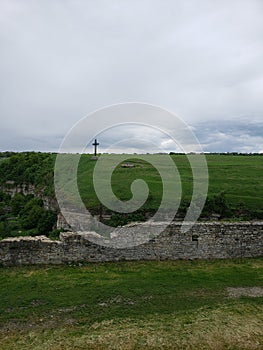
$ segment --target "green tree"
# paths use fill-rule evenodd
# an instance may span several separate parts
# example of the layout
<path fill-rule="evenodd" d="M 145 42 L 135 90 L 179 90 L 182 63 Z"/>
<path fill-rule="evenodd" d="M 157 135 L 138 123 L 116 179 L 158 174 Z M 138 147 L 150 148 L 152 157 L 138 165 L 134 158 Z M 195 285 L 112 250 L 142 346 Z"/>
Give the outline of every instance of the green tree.
<path fill-rule="evenodd" d="M 27 211 L 24 210 L 20 220 L 21 224 L 24 229 L 29 229 L 36 228 L 41 217 L 44 211 L 44 208 L 39 206 L 35 204 Z"/>
<path fill-rule="evenodd" d="M 54 226 L 56 223 L 57 217 L 56 213 L 52 211 L 47 210 L 45 211 L 44 211 L 39 219 L 37 226 L 37 227 L 39 234 L 43 234 L 48 235 L 49 231 L 50 233 L 54 227 Z"/>
<path fill-rule="evenodd" d="M 12 212 L 14 215 L 18 215 L 19 214 L 21 210 L 24 206 L 26 202 L 26 199 L 24 195 L 20 193 L 16 193 L 12 199 L 11 199 L 10 203 Z"/>

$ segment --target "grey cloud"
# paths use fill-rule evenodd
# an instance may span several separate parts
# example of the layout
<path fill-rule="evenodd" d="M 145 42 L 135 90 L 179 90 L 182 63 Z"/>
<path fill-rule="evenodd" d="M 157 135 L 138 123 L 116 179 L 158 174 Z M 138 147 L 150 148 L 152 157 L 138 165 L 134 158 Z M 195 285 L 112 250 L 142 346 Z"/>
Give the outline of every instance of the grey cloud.
<path fill-rule="evenodd" d="M 255 122 L 244 119 L 239 121 L 224 120 L 216 121 L 207 121 L 194 124 L 191 128 L 202 148 L 204 152 L 224 152 L 263 153 L 263 122 Z M 128 130 L 124 127 L 122 129 L 100 135 L 100 148 L 102 152 L 106 152 L 110 150 L 114 152 L 144 153 L 148 152 L 152 153 L 157 152 L 181 152 L 182 150 L 175 144 L 171 138 L 163 133 L 144 128 L 139 128 L 132 130 Z M 92 146 L 89 144 L 89 150 L 92 151 Z M 193 151 L 195 150 L 193 145 Z"/>
<path fill-rule="evenodd" d="M 64 135 L 52 134 L 53 135 L 47 134 L 37 134 L 34 138 L 34 133 L 31 133 L 31 135 L 21 133 L 11 129 L 1 129 L 0 150 L 3 151 L 42 151 L 57 152 L 59 146 L 63 139 Z"/>
<path fill-rule="evenodd" d="M 253 121 L 246 120 L 234 121 L 236 122 L 223 120 L 214 122 L 205 122 L 194 125 L 194 131 L 205 152 L 233 152 L 256 153 L 260 152 L 263 153 L 263 122 L 253 122 Z"/>
<path fill-rule="evenodd" d="M 121 125 L 111 129 L 97 136 L 101 139 L 100 146 L 100 150 L 103 152 L 110 152 L 121 153 L 125 152 L 130 153 L 154 153 L 170 151 L 170 149 L 178 149 L 175 143 L 164 133 L 160 130 L 149 127 L 136 125 Z M 91 142 L 89 145 L 89 151 L 91 148 Z"/>
<path fill-rule="evenodd" d="M 189 123 L 213 122 L 224 119 L 239 125 L 240 118 L 245 115 L 261 122 L 263 110 L 262 100 L 263 82 L 263 42 L 263 5 L 261 0 L 185 1 L 140 0 L 120 2 L 102 0 L 96 1 L 72 0 L 62 1 L 2 0 L 0 4 L 0 82 L 1 148 L 6 149 L 11 147 L 53 150 L 60 142 L 57 135 L 64 135 L 80 118 L 101 107 L 119 102 L 136 101 L 156 104 L 175 112 Z M 236 135 L 228 145 L 234 148 L 251 147 L 248 139 Z M 5 134 L 5 130 L 12 130 L 8 139 Z M 223 134 L 229 135 L 229 130 L 222 130 Z"/>

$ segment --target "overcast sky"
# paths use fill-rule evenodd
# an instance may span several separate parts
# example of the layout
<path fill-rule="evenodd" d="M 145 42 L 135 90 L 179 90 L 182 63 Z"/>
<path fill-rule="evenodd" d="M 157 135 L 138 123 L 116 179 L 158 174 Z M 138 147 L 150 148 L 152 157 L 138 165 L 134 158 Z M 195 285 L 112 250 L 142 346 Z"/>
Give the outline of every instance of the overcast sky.
<path fill-rule="evenodd" d="M 95 110 L 112 104 L 135 101 L 158 105 L 175 113 L 191 126 L 205 151 L 218 151 L 263 152 L 263 0 L 104 0 L 0 0 L 0 113 L 1 117 L 0 150 L 34 150 L 57 151 L 64 136 L 77 121 Z M 160 138 L 163 148 L 168 151 L 172 150 L 168 142 Z M 118 133 L 112 134 L 112 142 L 118 142 Z M 140 136 L 141 131 L 134 128 L 134 136 Z M 144 145 L 137 143 L 138 151 L 143 151 Z M 111 135 L 107 134 L 107 142 L 110 143 Z M 100 120 L 91 120 L 99 125 Z M 103 146 L 103 136 L 100 142 Z"/>

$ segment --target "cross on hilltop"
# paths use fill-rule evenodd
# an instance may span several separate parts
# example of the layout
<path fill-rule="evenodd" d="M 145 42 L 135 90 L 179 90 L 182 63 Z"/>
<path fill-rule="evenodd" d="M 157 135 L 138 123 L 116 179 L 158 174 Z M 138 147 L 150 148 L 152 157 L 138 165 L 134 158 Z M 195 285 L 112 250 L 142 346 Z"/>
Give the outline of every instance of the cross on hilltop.
<path fill-rule="evenodd" d="M 97 154 L 97 146 L 100 144 L 96 141 L 98 140 L 96 138 L 93 144 L 92 144 L 94 147 L 94 155 L 96 158 Z"/>

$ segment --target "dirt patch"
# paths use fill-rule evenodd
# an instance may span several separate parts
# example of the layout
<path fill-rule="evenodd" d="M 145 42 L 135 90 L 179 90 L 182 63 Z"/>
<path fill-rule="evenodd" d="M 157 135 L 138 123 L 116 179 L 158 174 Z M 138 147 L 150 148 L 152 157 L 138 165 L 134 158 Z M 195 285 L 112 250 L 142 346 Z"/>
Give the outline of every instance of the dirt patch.
<path fill-rule="evenodd" d="M 105 307 L 109 306 L 113 304 L 121 304 L 121 303 L 125 304 L 134 305 L 135 303 L 136 302 L 132 300 L 127 298 L 122 298 L 124 297 L 118 295 L 104 302 L 101 302 L 97 305 Z"/>
<path fill-rule="evenodd" d="M 238 288 L 228 287 L 227 290 L 228 297 L 233 298 L 238 298 L 243 296 L 252 297 L 263 297 L 263 288 L 261 287 L 236 287 Z"/>

